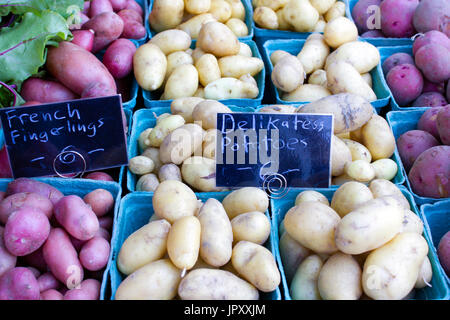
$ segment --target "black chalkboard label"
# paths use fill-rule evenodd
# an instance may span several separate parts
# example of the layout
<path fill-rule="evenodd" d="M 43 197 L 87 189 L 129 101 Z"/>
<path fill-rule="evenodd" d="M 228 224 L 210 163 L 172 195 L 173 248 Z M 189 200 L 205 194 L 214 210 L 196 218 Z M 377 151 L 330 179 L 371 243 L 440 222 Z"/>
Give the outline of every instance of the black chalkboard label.
<path fill-rule="evenodd" d="M 326 188 L 330 186 L 331 178 L 331 140 L 333 133 L 333 114 L 299 114 L 237 113 L 219 113 L 217 117 L 217 126 L 218 132 L 216 150 L 216 183 L 218 187 L 238 188 L 247 186 L 269 188 L 303 187 Z"/>
<path fill-rule="evenodd" d="M 104 169 L 126 165 L 128 162 L 126 140 L 122 115 L 122 103 L 120 95 L 106 97 L 83 99 L 47 104 L 8 108 L 0 109 L 0 116 L 4 132 L 6 146 L 14 178 L 65 175 Z"/>

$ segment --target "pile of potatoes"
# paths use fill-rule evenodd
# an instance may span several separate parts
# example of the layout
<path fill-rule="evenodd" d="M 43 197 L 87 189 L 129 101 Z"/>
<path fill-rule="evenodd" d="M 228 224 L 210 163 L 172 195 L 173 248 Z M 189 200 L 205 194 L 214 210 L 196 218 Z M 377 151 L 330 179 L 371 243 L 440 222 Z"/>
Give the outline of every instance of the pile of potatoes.
<path fill-rule="evenodd" d="M 159 116 L 155 127 L 146 129 L 139 134 L 138 143 L 141 154 L 130 159 L 128 167 L 131 172 L 139 176 L 136 186 L 136 191 L 155 191 L 159 184 L 166 180 L 176 180 L 184 182 L 196 191 L 204 192 L 221 191 L 224 190 L 216 186 L 216 163 L 215 159 L 216 141 L 216 125 L 217 113 L 233 113 L 230 108 L 215 100 L 207 100 L 197 97 L 174 99 L 171 104 L 171 113 L 166 113 Z"/>
<path fill-rule="evenodd" d="M 113 222 L 113 212 L 115 201 L 112 194 L 108 190 L 99 188 L 91 191 L 81 197 L 73 194 L 64 194 L 53 186 L 30 178 L 19 178 L 9 183 L 6 191 L 0 193 L 0 300 L 98 300 L 104 271 L 109 260 L 110 250 L 110 234 Z"/>
<path fill-rule="evenodd" d="M 396 147 L 395 137 L 387 121 L 382 116 L 375 114 L 369 101 L 358 95 L 343 93 L 329 96 L 307 104 L 296 107 L 291 105 L 268 105 L 261 108 L 258 112 L 285 113 L 309 113 L 334 114 L 334 134 L 331 141 L 331 165 L 332 185 L 340 185 L 349 181 L 358 181 L 366 184 L 375 179 L 381 179 L 392 180 L 396 175 L 399 169 L 397 164 L 394 160 L 390 159 L 393 155 Z"/>
<path fill-rule="evenodd" d="M 136 80 L 143 89 L 160 95 L 160 100 L 172 100 L 178 98 L 195 96 L 213 100 L 234 99 L 255 99 L 259 94 L 258 85 L 254 77 L 263 70 L 264 64 L 262 60 L 253 56 L 253 52 L 248 44 L 239 41 L 237 36 L 223 23 L 216 21 L 212 21 L 201 25 L 194 50 L 191 47 L 192 37 L 185 31 L 177 29 L 169 29 L 161 32 L 152 37 L 150 41 L 138 48 L 133 58 L 134 72 Z"/>
<path fill-rule="evenodd" d="M 428 287 L 433 275 L 432 268 L 428 255 L 429 246 L 423 235 L 423 222 L 411 209 L 407 199 L 396 185 L 384 179 L 378 179 L 371 182 L 369 186 L 354 181 L 345 183 L 336 190 L 330 201 L 318 191 L 303 191 L 297 195 L 294 206 L 288 210 L 280 225 L 280 235 L 279 249 L 291 296 L 295 300 L 356 300 L 361 299 L 396 300 L 414 297 L 414 289 Z"/>
<path fill-rule="evenodd" d="M 331 27 L 325 29 L 324 33 L 313 33 L 308 36 L 297 56 L 283 50 L 276 50 L 270 54 L 270 60 L 273 66 L 271 77 L 272 83 L 279 92 L 281 99 L 286 101 L 307 102 L 314 101 L 333 94 L 344 93 L 358 94 L 371 102 L 378 99 L 372 87 L 372 77 L 370 73 L 380 62 L 380 55 L 378 49 L 370 43 L 357 40 L 357 32 L 353 22 L 342 16 L 328 23 Z"/>
<path fill-rule="evenodd" d="M 268 195 L 261 189 L 249 187 L 238 189 L 231 192 L 221 201 L 210 197 L 203 203 L 188 185 L 175 180 L 161 182 L 152 198 L 154 212 L 148 223 L 131 234 L 123 243 L 117 257 L 117 266 L 119 271 L 126 276 L 115 293 L 115 300 L 168 300 L 178 298 L 184 300 L 259 300 L 259 292 L 273 292 L 280 284 L 281 276 L 272 252 L 262 245 L 269 239 L 271 228 L 270 220 L 266 214 L 269 204 Z"/>
<path fill-rule="evenodd" d="M 343 1 L 329 0 L 252 0 L 252 4 L 254 9 L 253 16 L 253 20 L 258 27 L 265 29 L 290 31 L 299 32 L 323 32 L 330 21 L 336 18 L 345 16 L 346 6 Z"/>
<path fill-rule="evenodd" d="M 214 21 L 220 22 L 224 24 L 238 37 L 244 37 L 249 35 L 249 31 L 245 22 L 246 12 L 245 6 L 241 0 L 155 0 L 148 18 L 151 30 L 157 33 L 170 29 L 177 29 L 182 30 L 189 34 L 192 39 L 197 39 L 202 25 L 209 22 Z"/>

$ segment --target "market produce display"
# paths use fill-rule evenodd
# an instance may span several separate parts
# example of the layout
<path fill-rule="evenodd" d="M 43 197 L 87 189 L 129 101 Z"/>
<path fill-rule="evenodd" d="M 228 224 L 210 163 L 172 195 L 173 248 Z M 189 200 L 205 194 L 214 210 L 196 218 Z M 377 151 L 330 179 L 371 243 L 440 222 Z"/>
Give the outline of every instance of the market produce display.
<path fill-rule="evenodd" d="M 0 0 L 0 300 L 450 300 L 450 2 L 445 0 Z M 244 128 L 245 164 L 216 164 L 216 155 L 226 150 L 218 146 L 218 137 Z M 66 122 L 79 128 L 59 136 L 60 107 L 79 117 Z M 68 167 L 81 155 L 85 168 L 82 172 L 57 172 L 56 160 Z M 233 135 L 232 150 L 239 159 L 242 141 Z M 90 121 L 97 121 L 103 131 L 87 135 Z M 232 114 L 219 133 L 218 114 Z M 236 186 L 217 186 L 216 181 L 236 181 Z M 111 124 L 123 122 L 125 137 Z M 33 177 L 37 165 L 48 177 Z M 327 124 L 319 128 L 315 119 L 327 119 Z M 70 112 L 71 105 L 90 112 Z M 255 173 L 252 181 L 241 170 Z M 13 139 L 20 130 L 24 139 Z"/>
<path fill-rule="evenodd" d="M 274 1 L 262 0 L 252 0 L 253 10 L 253 19 L 257 27 L 264 29 L 289 31 L 298 32 L 323 32 L 328 28 L 338 32 L 353 31 L 349 33 L 350 38 L 356 30 L 345 16 L 346 6 L 345 1 L 327 0 L 323 1 L 317 0 L 278 0 Z M 331 24 L 331 21 L 336 18 L 340 18 L 339 19 Z M 338 29 L 335 29 L 336 25 Z"/>
<path fill-rule="evenodd" d="M 301 191 L 295 199 L 295 204 L 286 213 L 279 227 L 280 242 L 279 249 L 289 287 L 291 298 L 295 300 L 340 299 L 348 300 L 367 299 L 402 299 L 409 295 L 412 290 L 423 288 L 428 285 L 433 275 L 428 255 L 428 244 L 423 235 L 424 226 L 421 220 L 411 209 L 409 202 L 397 186 L 384 179 L 373 180 L 368 186 L 358 182 L 347 182 L 334 191 L 331 200 L 318 191 Z M 399 264 L 403 258 L 399 252 L 408 252 L 412 247 L 416 248 L 414 255 L 408 255 L 408 259 Z M 385 272 L 389 273 L 395 281 L 390 281 Z"/>
<path fill-rule="evenodd" d="M 450 31 L 448 26 L 449 22 L 446 16 L 450 9 L 450 4 L 444 0 L 356 0 L 352 10 L 351 15 L 357 26 L 360 35 L 364 38 L 409 38 L 418 33 L 425 33 L 432 30 L 436 30 L 445 33 L 450 37 Z"/>
<path fill-rule="evenodd" d="M 87 191 L 84 195 L 64 194 L 54 186 L 41 181 L 25 178 L 19 178 L 7 184 L 6 190 L 1 192 L 0 212 L 0 300 L 100 300 L 100 290 L 104 272 L 110 255 L 110 238 L 112 227 L 115 198 L 111 192 L 102 188 Z"/>
<path fill-rule="evenodd" d="M 271 292 L 277 289 L 280 282 L 280 273 L 271 250 L 264 246 L 271 233 L 271 226 L 268 214 L 269 200 L 267 194 L 260 189 L 250 187 L 238 189 L 228 193 L 221 201 L 211 197 L 201 201 L 187 185 L 179 181 L 170 180 L 161 182 L 152 196 L 153 212 L 149 221 L 127 237 L 121 246 L 117 258 L 117 267 L 125 277 L 115 292 L 115 300 L 133 300 L 172 299 L 177 298 L 191 300 L 257 300 L 260 296 L 260 292 Z"/>

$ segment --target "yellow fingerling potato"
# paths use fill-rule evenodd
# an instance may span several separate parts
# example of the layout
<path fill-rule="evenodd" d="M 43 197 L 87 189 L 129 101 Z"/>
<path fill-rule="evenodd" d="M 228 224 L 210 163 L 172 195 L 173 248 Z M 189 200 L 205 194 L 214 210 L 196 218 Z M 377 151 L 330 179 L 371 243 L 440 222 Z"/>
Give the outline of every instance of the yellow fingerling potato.
<path fill-rule="evenodd" d="M 194 216 L 186 216 L 175 221 L 170 228 L 167 238 L 167 251 L 171 261 L 178 268 L 182 270 L 186 269 L 187 270 L 191 269 L 195 264 L 199 255 L 201 231 L 201 225 L 198 218 Z"/>
<path fill-rule="evenodd" d="M 162 259 L 150 263 L 138 269 L 123 280 L 117 289 L 115 295 L 115 300 L 170 300 L 175 298 L 177 294 L 177 289 L 181 279 L 181 270 L 175 267 L 169 259 Z"/>
<path fill-rule="evenodd" d="M 231 222 L 233 234 L 233 238 L 234 244 L 242 240 L 249 241 L 258 244 L 264 244 L 269 237 L 271 229 L 270 222 L 269 218 L 263 213 L 256 211 L 241 214 L 232 219 Z"/>
<path fill-rule="evenodd" d="M 317 284 L 320 295 L 324 300 L 357 300 L 361 297 L 362 293 L 361 277 L 362 271 L 357 261 L 350 255 L 339 252 L 329 257 L 323 265 L 318 276 Z"/>
<path fill-rule="evenodd" d="M 274 257 L 268 249 L 252 242 L 244 241 L 239 241 L 233 248 L 231 261 L 233 266 L 241 276 L 252 284 L 258 289 L 263 292 L 272 292 L 278 287 L 281 281 L 281 276 Z"/>
<path fill-rule="evenodd" d="M 181 172 L 183 179 L 188 185 L 192 187 L 196 190 L 202 192 L 209 192 L 220 191 L 220 188 L 216 187 L 216 163 L 214 159 L 207 158 L 200 156 L 194 156 L 189 158 L 184 161 L 181 167 Z"/>
<path fill-rule="evenodd" d="M 304 70 L 308 75 L 319 69 L 322 69 L 325 65 L 326 59 L 330 52 L 330 49 L 325 40 L 323 35 L 318 33 L 312 33 L 306 40 L 301 50 L 297 56 L 304 68 Z"/>
<path fill-rule="evenodd" d="M 171 223 L 175 222 L 178 219 L 187 216 L 193 216 L 197 210 L 197 198 L 194 192 L 184 183 L 174 180 L 166 180 L 168 181 L 161 182 L 155 191 L 152 200 L 154 210 L 156 215 L 167 220 Z"/>
<path fill-rule="evenodd" d="M 377 300 L 398 300 L 402 299 L 409 294 L 414 287 L 416 283 L 424 260 L 428 252 L 428 245 L 426 240 L 420 235 L 416 233 L 399 233 L 390 241 L 384 245 L 372 251 L 368 256 L 365 262 L 362 277 L 362 283 L 365 294 L 371 298 Z"/>
<path fill-rule="evenodd" d="M 280 227 L 280 232 L 281 236 L 279 242 L 280 256 L 283 266 L 286 278 L 289 284 L 294 276 L 298 267 L 303 260 L 310 255 L 311 251 L 307 248 L 303 246 L 297 241 L 290 236 L 287 232 L 282 232 Z"/>
<path fill-rule="evenodd" d="M 148 18 L 151 28 L 157 32 L 175 28 L 182 23 L 184 12 L 184 0 L 153 0 L 153 6 Z"/>
<path fill-rule="evenodd" d="M 319 275 L 323 265 L 322 259 L 317 255 L 314 254 L 309 256 L 302 261 L 297 269 L 290 285 L 289 290 L 292 300 L 320 300 L 322 299 L 319 292 L 318 285 L 318 281 Z"/>
<path fill-rule="evenodd" d="M 180 115 L 169 115 L 169 116 L 159 121 L 152 131 L 150 133 L 149 138 L 150 142 L 150 146 L 155 147 L 159 147 L 166 136 L 171 132 L 177 128 L 185 124 L 184 118 Z"/>
<path fill-rule="evenodd" d="M 133 69 L 136 80 L 142 89 L 149 91 L 154 91 L 161 87 L 165 78 L 167 67 L 167 58 L 158 46 L 150 43 L 146 43 L 139 47 L 136 51 L 133 57 Z"/>
<path fill-rule="evenodd" d="M 171 113 L 174 115 L 180 115 L 184 118 L 186 123 L 191 123 L 193 122 L 192 113 L 196 105 L 204 100 L 203 98 L 195 97 L 184 97 L 186 98 L 182 98 L 174 99 L 171 103 L 170 107 L 171 109 Z"/>
<path fill-rule="evenodd" d="M 361 129 L 361 143 L 368 148 L 372 156 L 373 161 L 381 159 L 385 159 L 390 158 L 393 154 L 395 150 L 395 138 L 389 125 L 387 121 L 382 117 L 374 113 L 371 118 Z"/>
<path fill-rule="evenodd" d="M 229 218 L 232 219 L 240 214 L 248 212 L 256 211 L 260 212 L 265 213 L 268 208 L 269 204 L 269 199 L 267 194 L 264 190 L 254 187 L 245 187 L 232 191 L 221 201 L 227 213 Z"/>
<path fill-rule="evenodd" d="M 344 253 L 355 255 L 375 249 L 383 245 L 395 237 L 402 229 L 402 221 L 404 216 L 403 209 L 394 198 L 388 197 L 383 197 L 367 201 L 343 217 L 337 226 L 335 234 L 335 239 L 338 249 Z"/>
<path fill-rule="evenodd" d="M 368 201 L 374 199 L 370 189 L 365 185 L 359 182 L 354 181 L 350 181 L 343 184 L 337 189 L 333 195 L 331 202 L 331 207 L 342 217 L 343 217 L 363 204 Z"/>
<path fill-rule="evenodd" d="M 167 220 L 161 219 L 149 223 L 143 226 L 134 232 L 125 240 L 120 249 L 117 259 L 117 265 L 120 272 L 126 275 L 128 275 L 134 272 L 138 269 L 151 262 L 161 259 L 166 252 L 167 244 L 167 236 L 171 225 Z"/>
<path fill-rule="evenodd" d="M 254 8 L 253 19 L 257 26 L 264 29 L 268 29 L 277 30 L 279 27 L 278 18 L 276 12 L 272 9 L 268 7 L 262 6 L 255 9 Z"/>
<path fill-rule="evenodd" d="M 341 220 L 339 216 L 331 207 L 319 202 L 303 202 L 298 205 L 290 209 L 286 214 L 284 221 L 285 229 L 288 234 L 302 245 L 311 250 L 317 253 L 335 253 L 338 249 L 335 243 L 335 230 L 340 220 Z"/>
<path fill-rule="evenodd" d="M 320 202 L 328 206 L 330 205 L 329 201 L 328 200 L 322 193 L 315 191 L 311 190 L 307 190 L 307 191 L 300 192 L 297 196 L 295 200 L 295 205 L 297 205 L 303 202 L 314 201 Z"/>
<path fill-rule="evenodd" d="M 202 206 L 198 214 L 198 218 L 201 226 L 200 257 L 208 264 L 215 267 L 221 267 L 230 261 L 232 253 L 233 234 L 232 225 L 220 201 L 210 197 Z"/>

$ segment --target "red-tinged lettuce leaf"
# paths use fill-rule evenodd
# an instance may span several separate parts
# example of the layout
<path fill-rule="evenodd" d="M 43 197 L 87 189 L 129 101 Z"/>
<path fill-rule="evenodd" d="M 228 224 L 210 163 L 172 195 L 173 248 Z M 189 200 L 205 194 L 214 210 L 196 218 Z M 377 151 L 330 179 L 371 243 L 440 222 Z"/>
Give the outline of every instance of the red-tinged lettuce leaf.
<path fill-rule="evenodd" d="M 53 11 L 58 13 L 62 16 L 67 19 L 72 15 L 82 10 L 84 2 L 84 0 L 0 0 L 0 16 L 4 16 L 10 13 L 21 15 L 27 12 L 37 13 L 48 10 Z"/>
<path fill-rule="evenodd" d="M 25 100 L 17 93 L 16 88 L 14 88 L 8 85 L 1 82 L 0 83 L 0 108 L 4 108 L 8 107 L 17 106 L 21 105 L 25 103 Z"/>
<path fill-rule="evenodd" d="M 40 67 L 43 66 L 46 60 L 46 45 L 56 45 L 59 41 L 71 40 L 72 37 L 65 19 L 57 13 L 52 11 L 44 11 L 37 14 L 30 12 L 24 14 L 20 23 L 16 23 L 12 27 L 4 28 L 0 31 L 0 81 L 7 83 L 12 83 L 19 85 L 25 80 L 38 72 Z"/>

